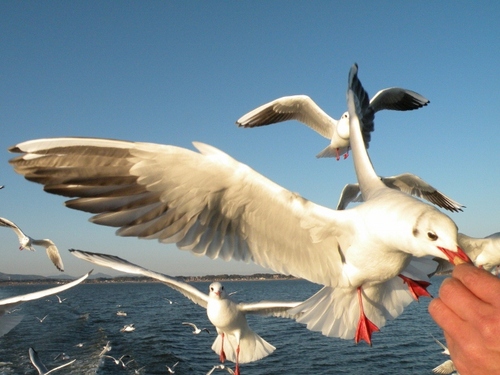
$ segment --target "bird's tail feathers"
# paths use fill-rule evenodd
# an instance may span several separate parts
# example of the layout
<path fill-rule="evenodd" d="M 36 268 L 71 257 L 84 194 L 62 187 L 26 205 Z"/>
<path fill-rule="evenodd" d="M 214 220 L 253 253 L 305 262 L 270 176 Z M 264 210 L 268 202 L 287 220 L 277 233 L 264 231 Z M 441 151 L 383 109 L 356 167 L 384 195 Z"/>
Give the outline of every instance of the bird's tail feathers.
<path fill-rule="evenodd" d="M 247 363 L 259 360 L 269 355 L 274 352 L 276 348 L 261 337 L 253 331 L 248 331 L 240 338 L 240 346 L 239 363 Z M 227 361 L 236 362 L 236 349 L 238 345 L 234 336 L 230 335 L 225 335 L 224 340 L 224 350 Z M 219 355 L 222 348 L 222 337 L 219 333 L 212 346 L 212 350 Z"/>
<path fill-rule="evenodd" d="M 334 288 L 326 286 L 299 306 L 288 311 L 292 314 L 303 313 L 295 320 L 306 325 L 309 330 L 322 332 L 325 336 L 347 339 L 354 339 L 360 314 L 356 288 Z M 397 276 L 383 283 L 362 288 L 364 312 L 369 320 L 379 328 L 383 327 L 388 319 L 393 320 L 402 313 L 404 309 L 413 299 L 402 279 Z"/>

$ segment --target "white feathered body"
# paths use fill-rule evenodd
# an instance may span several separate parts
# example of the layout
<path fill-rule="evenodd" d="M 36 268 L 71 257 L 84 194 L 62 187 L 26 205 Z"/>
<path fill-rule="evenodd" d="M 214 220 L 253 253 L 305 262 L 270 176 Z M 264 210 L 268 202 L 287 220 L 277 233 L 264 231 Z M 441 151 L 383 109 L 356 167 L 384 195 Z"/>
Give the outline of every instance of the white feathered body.
<path fill-rule="evenodd" d="M 212 324 L 217 328 L 218 335 L 212 346 L 212 350 L 219 354 L 222 347 L 222 338 L 221 334 L 224 333 L 224 351 L 228 360 L 236 363 L 236 349 L 238 345 L 238 337 L 240 345 L 239 363 L 246 363 L 255 361 L 267 356 L 276 350 L 276 348 L 263 339 L 253 331 L 249 327 L 244 313 L 239 309 L 237 304 L 229 298 L 221 299 L 210 298 L 207 307 L 207 315 Z"/>

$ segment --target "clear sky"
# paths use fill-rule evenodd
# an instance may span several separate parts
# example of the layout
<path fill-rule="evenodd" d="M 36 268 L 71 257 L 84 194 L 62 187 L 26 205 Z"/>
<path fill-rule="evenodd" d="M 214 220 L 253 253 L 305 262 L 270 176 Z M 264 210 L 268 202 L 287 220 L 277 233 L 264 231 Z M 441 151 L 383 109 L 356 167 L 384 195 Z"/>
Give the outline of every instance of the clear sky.
<path fill-rule="evenodd" d="M 13 221 L 34 238 L 50 238 L 58 245 L 68 274 L 77 275 L 88 271 L 92 266 L 68 254 L 70 248 L 114 254 L 172 276 L 229 273 L 251 274 L 263 270 L 255 265 L 202 258 L 155 241 L 116 237 L 115 229 L 88 223 L 89 214 L 64 208 L 64 198 L 44 193 L 41 186 L 25 180 L 14 172 L 8 162 L 13 155 L 6 148 L 22 141 L 41 137 L 76 136 L 101 137 L 160 143 L 192 148 L 191 141 L 201 141 L 217 147 L 281 185 L 317 203 L 334 208 L 344 184 L 355 181 L 352 158 L 342 161 L 314 158 L 329 142 L 300 123 L 292 122 L 256 129 L 239 129 L 234 123 L 241 115 L 263 103 L 285 95 L 306 94 L 337 120 L 346 109 L 346 90 L 348 70 L 355 61 L 359 64 L 359 77 L 370 95 L 393 85 L 415 90 L 430 99 L 430 106 L 411 112 L 384 111 L 377 113 L 369 151 L 377 174 L 387 176 L 408 172 L 419 175 L 441 191 L 468 207 L 462 213 L 450 214 L 461 232 L 479 238 L 500 231 L 500 177 L 498 140 L 500 135 L 500 29 L 498 25 L 499 1 L 375 1 L 265 1 L 6 1 L 0 2 L 0 181 L 0 215 Z M 51 275 L 59 273 L 41 250 L 19 252 L 16 235 L 6 228 L 0 228 L 0 272 Z"/>

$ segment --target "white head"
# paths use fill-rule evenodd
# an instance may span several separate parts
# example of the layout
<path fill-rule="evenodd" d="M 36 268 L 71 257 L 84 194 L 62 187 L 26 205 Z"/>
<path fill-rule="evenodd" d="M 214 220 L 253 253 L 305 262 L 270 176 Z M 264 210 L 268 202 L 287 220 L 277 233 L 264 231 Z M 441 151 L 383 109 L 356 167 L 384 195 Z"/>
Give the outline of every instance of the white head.
<path fill-rule="evenodd" d="M 33 251 L 34 250 L 32 246 L 31 240 L 32 239 L 27 236 L 23 236 L 20 240 L 20 245 L 19 250 L 23 250 L 24 249 Z"/>
<path fill-rule="evenodd" d="M 458 245 L 457 238 L 458 230 L 456 224 L 447 216 L 431 206 L 428 206 L 428 209 L 422 211 L 414 223 L 412 230 L 412 254 L 418 257 L 422 257 L 428 255 L 432 255 L 446 260 L 455 265 L 462 263 L 471 263 L 470 259 Z"/>
<path fill-rule="evenodd" d="M 349 113 L 345 112 L 341 117 L 337 124 L 336 131 L 339 136 L 343 139 L 347 140 L 350 138 L 349 121 Z"/>
<path fill-rule="evenodd" d="M 220 299 L 224 299 L 227 298 L 227 294 L 225 290 L 223 285 L 219 282 L 214 282 L 210 284 L 209 289 L 209 297 Z"/>

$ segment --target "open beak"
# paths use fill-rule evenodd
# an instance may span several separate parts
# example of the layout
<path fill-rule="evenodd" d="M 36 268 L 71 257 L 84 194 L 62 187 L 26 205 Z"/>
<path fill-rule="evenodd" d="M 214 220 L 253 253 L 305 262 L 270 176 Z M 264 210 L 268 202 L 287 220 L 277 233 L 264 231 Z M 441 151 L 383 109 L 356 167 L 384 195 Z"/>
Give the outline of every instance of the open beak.
<path fill-rule="evenodd" d="M 455 251 L 449 250 L 442 247 L 438 247 L 438 249 L 444 253 L 447 257 L 450 263 L 454 265 L 456 265 L 464 263 L 468 263 L 472 264 L 473 263 L 467 255 L 461 248 L 457 246 L 457 250 Z"/>

